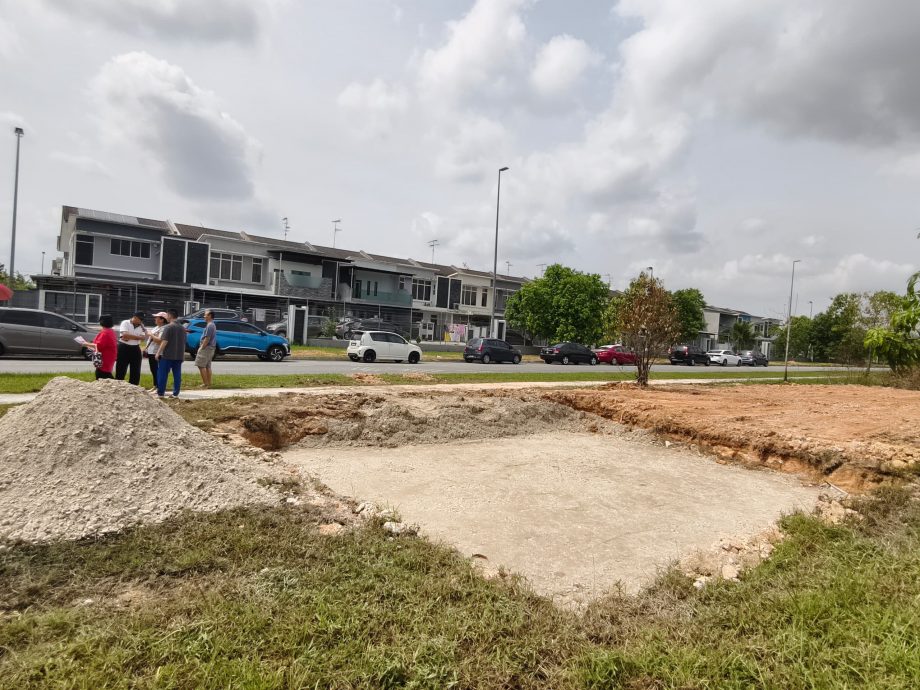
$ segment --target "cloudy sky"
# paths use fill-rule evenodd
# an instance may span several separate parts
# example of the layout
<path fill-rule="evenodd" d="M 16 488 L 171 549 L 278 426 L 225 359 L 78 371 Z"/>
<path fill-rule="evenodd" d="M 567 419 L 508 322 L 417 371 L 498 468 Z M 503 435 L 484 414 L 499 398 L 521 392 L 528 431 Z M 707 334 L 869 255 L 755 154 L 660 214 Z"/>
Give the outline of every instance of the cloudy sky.
<path fill-rule="evenodd" d="M 791 262 L 797 258 L 798 313 L 821 310 L 837 291 L 898 289 L 920 262 L 920 138 L 920 4 L 914 0 L 763 0 L 620 0 L 311 0 L 0 0 L 0 133 L 0 248 L 0 260 L 8 264 L 15 142 L 12 127 L 24 126 L 16 268 L 37 273 L 43 250 L 52 257 L 63 204 L 281 236 L 281 216 L 290 218 L 291 238 L 331 245 L 333 218 L 342 218 L 338 246 L 430 260 L 429 239 L 439 239 L 436 261 L 491 269 L 497 169 L 510 166 L 503 175 L 499 261 L 517 275 L 539 275 L 539 264 L 557 261 L 602 275 L 619 288 L 646 265 L 671 288 L 698 286 L 711 303 L 778 317 L 785 311 Z"/>

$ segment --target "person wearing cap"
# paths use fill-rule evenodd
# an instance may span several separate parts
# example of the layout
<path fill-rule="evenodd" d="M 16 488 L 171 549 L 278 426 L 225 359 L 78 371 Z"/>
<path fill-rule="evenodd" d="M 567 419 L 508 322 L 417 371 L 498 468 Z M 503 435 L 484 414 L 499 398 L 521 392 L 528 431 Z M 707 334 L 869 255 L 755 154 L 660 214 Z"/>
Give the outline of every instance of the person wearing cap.
<path fill-rule="evenodd" d="M 103 379 L 113 379 L 112 372 L 116 362 L 117 352 L 117 337 L 113 329 L 113 319 L 111 315 L 106 314 L 101 316 L 99 322 L 101 329 L 94 339 L 92 343 L 85 346 L 102 357 L 98 364 L 94 356 L 95 374 L 96 380 Z"/>
<path fill-rule="evenodd" d="M 216 353 L 217 341 L 217 331 L 214 322 L 214 315 L 212 310 L 207 310 L 203 313 L 206 324 L 201 337 L 198 350 L 195 359 L 195 365 L 199 370 L 202 381 L 201 387 L 208 390 L 211 386 L 212 378 L 212 362 Z"/>
<path fill-rule="evenodd" d="M 181 369 L 184 358 L 186 346 L 186 329 L 178 319 L 178 311 L 174 309 L 169 309 L 167 318 L 168 322 L 161 332 L 159 345 L 155 356 L 158 360 L 158 377 L 157 396 L 161 398 L 165 397 L 165 390 L 170 371 L 173 375 L 173 390 L 172 397 L 179 397 L 181 386 Z"/>
<path fill-rule="evenodd" d="M 126 374 L 130 368 L 129 384 L 139 385 L 141 373 L 142 357 L 142 342 L 148 337 L 143 322 L 145 314 L 141 312 L 135 312 L 130 319 L 122 321 L 120 325 L 115 373 L 115 379 L 124 380 Z"/>
<path fill-rule="evenodd" d="M 147 331 L 148 338 L 145 353 L 153 379 L 154 385 L 149 391 L 154 393 L 157 389 L 158 377 L 158 366 L 159 362 L 156 356 L 161 339 L 160 337 L 167 322 L 168 316 L 166 312 L 161 311 L 154 315 L 155 327 Z"/>

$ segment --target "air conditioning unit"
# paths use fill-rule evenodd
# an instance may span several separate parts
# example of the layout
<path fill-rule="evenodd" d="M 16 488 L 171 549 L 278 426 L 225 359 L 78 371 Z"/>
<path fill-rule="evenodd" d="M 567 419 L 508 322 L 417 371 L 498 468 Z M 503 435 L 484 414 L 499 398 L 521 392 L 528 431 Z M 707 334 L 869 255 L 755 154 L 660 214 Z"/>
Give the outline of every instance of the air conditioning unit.
<path fill-rule="evenodd" d="M 217 286 L 219 283 L 218 279 L 214 278 L 210 278 L 212 279 L 209 279 L 209 285 L 213 286 Z"/>

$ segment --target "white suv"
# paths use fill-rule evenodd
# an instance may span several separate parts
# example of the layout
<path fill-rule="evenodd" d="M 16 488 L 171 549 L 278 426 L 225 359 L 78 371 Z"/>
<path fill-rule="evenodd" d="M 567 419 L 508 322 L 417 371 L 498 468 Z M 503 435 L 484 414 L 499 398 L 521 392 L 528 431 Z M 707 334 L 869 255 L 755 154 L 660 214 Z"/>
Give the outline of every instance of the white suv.
<path fill-rule="evenodd" d="M 421 348 L 408 342 L 401 336 L 395 333 L 380 331 L 365 331 L 361 333 L 355 332 L 354 338 L 350 340 L 346 352 L 352 361 L 362 361 L 369 363 L 379 359 L 384 360 L 392 360 L 398 362 L 407 361 L 412 364 L 419 363 L 421 356 Z"/>

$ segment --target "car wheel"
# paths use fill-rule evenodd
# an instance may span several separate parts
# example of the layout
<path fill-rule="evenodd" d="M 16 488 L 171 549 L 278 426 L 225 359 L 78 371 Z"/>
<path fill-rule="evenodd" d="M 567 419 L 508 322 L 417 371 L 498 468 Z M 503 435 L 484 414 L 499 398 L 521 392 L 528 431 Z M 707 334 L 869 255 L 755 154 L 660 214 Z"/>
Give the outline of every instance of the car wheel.
<path fill-rule="evenodd" d="M 570 362 L 570 360 L 568 356 L 563 356 L 561 362 L 564 365 L 568 365 Z"/>
<path fill-rule="evenodd" d="M 592 367 L 598 363 L 596 356 L 592 356 L 589 362 Z"/>
<path fill-rule="evenodd" d="M 491 358 L 489 354 L 485 353 L 487 354 L 483 354 L 482 359 L 482 363 L 484 364 L 488 364 L 491 362 Z"/>
<path fill-rule="evenodd" d="M 692 357 L 688 360 L 688 366 L 695 366 L 696 362 Z"/>
<path fill-rule="evenodd" d="M 88 361 L 92 359 L 92 351 L 84 347 L 81 351 L 82 357 Z M 4 355 L 4 349 L 2 345 L 0 345 L 0 356 Z"/>
<path fill-rule="evenodd" d="M 365 363 L 373 363 L 376 358 L 376 353 L 372 350 L 367 350 L 362 358 Z"/>
<path fill-rule="evenodd" d="M 548 365 L 552 364 L 552 360 L 545 357 L 543 361 Z"/>
<path fill-rule="evenodd" d="M 727 367 L 727 359 L 723 359 L 721 362 L 721 366 L 725 367 L 726 365 Z"/>
<path fill-rule="evenodd" d="M 520 355 L 515 354 L 512 359 L 512 363 L 516 365 L 521 363 L 521 359 Z"/>
<path fill-rule="evenodd" d="M 196 348 L 191 348 L 187 351 L 193 360 L 197 355 L 198 349 Z"/>
<path fill-rule="evenodd" d="M 284 348 L 278 345 L 274 345 L 269 348 L 267 352 L 267 357 L 273 362 L 281 362 L 284 358 L 286 354 Z"/>
<path fill-rule="evenodd" d="M 706 367 L 709 367 L 711 364 L 711 362 L 708 358 L 704 363 Z"/>
<path fill-rule="evenodd" d="M 411 364 L 416 364 L 420 361 L 420 357 L 419 353 L 415 352 L 411 352 L 408 356 L 408 362 Z"/>
<path fill-rule="evenodd" d="M 738 367 L 742 366 L 741 365 L 741 361 L 739 360 L 736 365 Z"/>

